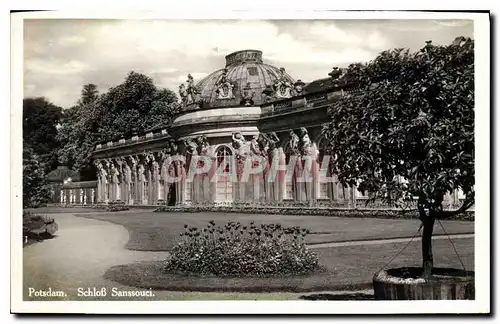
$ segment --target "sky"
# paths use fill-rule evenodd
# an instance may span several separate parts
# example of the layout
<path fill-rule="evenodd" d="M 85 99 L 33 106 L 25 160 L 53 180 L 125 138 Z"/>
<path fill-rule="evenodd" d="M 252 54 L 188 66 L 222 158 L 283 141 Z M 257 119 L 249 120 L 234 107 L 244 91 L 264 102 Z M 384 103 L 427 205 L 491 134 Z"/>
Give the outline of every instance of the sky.
<path fill-rule="evenodd" d="M 225 65 L 225 56 L 237 50 L 254 49 L 263 51 L 263 62 L 279 67 L 284 67 L 292 77 L 307 82 L 327 77 L 333 66 L 344 67 L 351 63 L 368 61 L 374 58 L 383 50 L 394 48 L 408 48 L 413 51 L 420 49 L 428 39 L 435 44 L 450 44 L 456 36 L 473 37 L 473 22 L 468 20 L 254 20 L 168 20 L 28 19 L 24 22 L 24 98 L 42 96 L 51 102 L 64 108 L 69 108 L 77 102 L 83 85 L 94 82 L 102 93 L 122 82 L 131 70 L 149 75 L 158 86 L 177 91 L 179 84 L 185 82 L 187 74 L 191 73 L 196 81 Z"/>

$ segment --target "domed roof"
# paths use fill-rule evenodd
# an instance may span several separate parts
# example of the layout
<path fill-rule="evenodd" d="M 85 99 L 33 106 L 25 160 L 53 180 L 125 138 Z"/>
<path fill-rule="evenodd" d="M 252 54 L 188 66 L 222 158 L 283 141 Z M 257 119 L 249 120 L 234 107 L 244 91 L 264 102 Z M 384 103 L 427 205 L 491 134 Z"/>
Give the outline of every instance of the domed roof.
<path fill-rule="evenodd" d="M 295 82 L 293 78 L 285 72 L 284 68 L 277 68 L 271 65 L 263 63 L 262 56 L 262 52 L 257 50 L 242 50 L 230 54 L 226 56 L 226 64 L 225 68 L 217 70 L 204 78 L 196 84 L 203 107 L 223 107 L 245 105 L 259 105 L 265 101 L 266 96 L 262 94 L 265 89 L 269 89 L 276 85 L 280 81 L 291 90 Z M 290 91 L 282 93 L 283 98 L 291 96 Z"/>

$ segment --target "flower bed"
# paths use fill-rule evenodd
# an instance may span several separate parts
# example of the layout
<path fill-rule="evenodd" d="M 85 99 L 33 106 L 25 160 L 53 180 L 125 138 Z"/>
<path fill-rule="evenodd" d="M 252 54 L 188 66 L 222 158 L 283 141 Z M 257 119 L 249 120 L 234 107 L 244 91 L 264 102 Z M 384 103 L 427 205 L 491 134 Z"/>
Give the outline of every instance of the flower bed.
<path fill-rule="evenodd" d="M 125 202 L 120 200 L 116 201 L 113 201 L 108 203 L 105 208 L 106 208 L 106 211 L 110 212 L 114 212 L 125 211 L 131 209 L 127 206 L 125 206 Z"/>
<path fill-rule="evenodd" d="M 352 217 L 361 218 L 407 219 L 418 219 L 418 210 L 404 210 L 392 209 L 346 208 L 304 205 L 296 206 L 275 205 L 273 206 L 266 205 L 238 204 L 226 205 L 198 204 L 200 205 L 182 206 L 161 206 L 154 211 L 157 212 L 190 212 L 194 213 L 205 212 L 237 213 L 254 214 L 268 214 L 291 215 L 314 216 Z M 474 211 L 468 211 L 455 216 L 452 220 L 457 220 L 474 221 Z"/>
<path fill-rule="evenodd" d="M 319 262 L 315 253 L 307 249 L 304 239 L 309 230 L 298 227 L 284 227 L 279 224 L 262 224 L 258 227 L 252 221 L 248 227 L 238 222 L 230 222 L 222 226 L 216 226 L 215 221 L 210 221 L 206 227 L 201 229 L 184 225 L 185 231 L 180 234 L 181 240 L 172 250 L 169 257 L 166 261 L 165 269 L 166 273 L 179 273 L 187 275 L 209 275 L 221 277 L 236 277 L 281 275 L 304 275 L 312 273 L 319 269 Z"/>
<path fill-rule="evenodd" d="M 129 210 L 130 208 L 126 206 L 116 205 L 109 205 L 111 206 L 107 206 L 106 211 L 111 212 L 116 212 Z"/>

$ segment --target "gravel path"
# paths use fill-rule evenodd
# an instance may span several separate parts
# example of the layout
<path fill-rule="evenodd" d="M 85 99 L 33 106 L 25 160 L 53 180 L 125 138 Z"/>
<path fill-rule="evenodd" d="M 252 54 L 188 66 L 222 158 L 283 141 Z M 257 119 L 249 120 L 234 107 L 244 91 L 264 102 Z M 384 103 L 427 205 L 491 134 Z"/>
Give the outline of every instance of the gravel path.
<path fill-rule="evenodd" d="M 105 279 L 102 276 L 107 269 L 115 265 L 144 261 L 162 260 L 166 258 L 166 252 L 152 252 L 134 251 L 123 249 L 129 238 L 128 232 L 124 227 L 107 222 L 77 217 L 67 213 L 59 213 L 48 215 L 55 219 L 59 226 L 58 234 L 55 238 L 25 247 L 23 251 L 23 272 L 24 300 L 175 300 L 196 299 L 200 300 L 219 299 L 231 300 L 236 299 L 298 299 L 301 294 L 283 293 L 255 294 L 249 293 L 205 293 L 173 292 L 163 291 L 154 293 L 154 297 L 112 297 L 112 288 L 135 291 L 139 289 L 127 287 Z M 34 292 L 29 296 L 30 287 L 36 291 L 41 290 L 64 291 L 67 295 L 63 297 L 36 297 Z M 94 296 L 78 296 L 78 289 L 93 290 L 94 286 L 98 290 L 105 288 L 107 293 L 106 297 Z"/>

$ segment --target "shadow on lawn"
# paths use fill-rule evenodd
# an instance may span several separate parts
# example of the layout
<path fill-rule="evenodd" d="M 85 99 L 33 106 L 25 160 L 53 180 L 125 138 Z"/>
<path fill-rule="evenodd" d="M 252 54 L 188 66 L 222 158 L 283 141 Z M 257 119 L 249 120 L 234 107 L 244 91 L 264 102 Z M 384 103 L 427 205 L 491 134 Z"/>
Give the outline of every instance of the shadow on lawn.
<path fill-rule="evenodd" d="M 374 300 L 374 298 L 373 294 L 359 293 L 332 294 L 324 293 L 322 294 L 313 294 L 303 295 L 299 297 L 299 299 L 306 300 Z"/>

